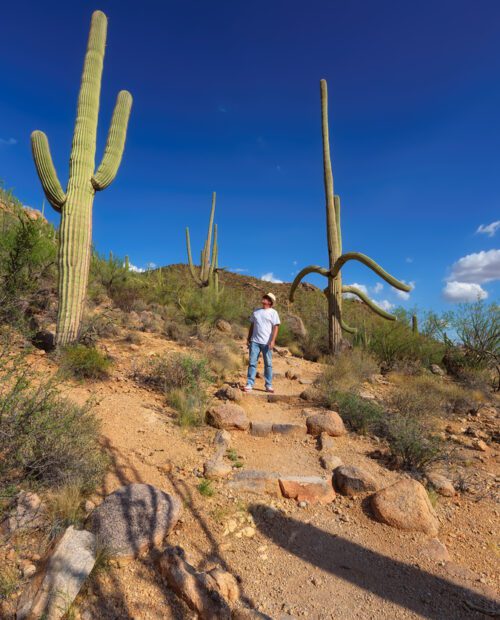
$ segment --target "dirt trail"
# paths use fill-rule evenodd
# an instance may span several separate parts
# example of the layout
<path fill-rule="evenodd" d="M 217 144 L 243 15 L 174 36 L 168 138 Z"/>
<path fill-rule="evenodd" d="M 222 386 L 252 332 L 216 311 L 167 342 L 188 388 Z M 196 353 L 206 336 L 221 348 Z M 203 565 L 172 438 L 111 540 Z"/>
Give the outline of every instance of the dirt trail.
<path fill-rule="evenodd" d="M 463 497 L 439 500 L 437 510 L 441 523 L 440 540 L 447 545 L 452 562 L 434 562 L 426 551 L 427 538 L 422 534 L 399 531 L 373 521 L 364 501 L 338 496 L 331 505 L 300 508 L 294 501 L 232 492 L 224 481 L 214 483 L 215 496 L 206 498 L 197 491 L 203 462 L 212 455 L 214 430 L 207 427 L 190 430 L 179 429 L 163 398 L 136 385 L 130 377 L 131 368 L 138 358 L 180 347 L 146 333 L 139 352 L 131 350 L 125 342 L 108 342 L 108 350 L 116 359 L 111 380 L 88 388 L 77 384 L 68 385 L 68 396 L 82 403 L 91 396 L 103 425 L 103 442 L 112 457 L 112 465 L 101 491 L 101 496 L 128 482 L 147 482 L 179 495 L 185 504 L 184 516 L 168 541 L 183 546 L 193 564 L 204 570 L 218 562 L 239 576 L 244 594 L 258 609 L 274 618 L 306 617 L 316 619 L 345 618 L 420 618 L 451 619 L 488 617 L 472 608 L 475 604 L 488 605 L 498 581 L 498 542 L 494 536 L 500 511 L 490 498 L 475 503 Z M 143 620 L 193 617 L 189 611 L 166 591 L 147 557 L 101 574 L 78 600 L 80 618 L 134 618 Z M 316 443 L 310 436 L 298 437 L 283 436 L 253 437 L 249 433 L 232 432 L 233 446 L 246 470 L 261 469 L 289 474 L 329 476 L 321 467 Z M 294 397 L 291 402 L 269 403 L 263 390 L 244 396 L 243 405 L 251 421 L 303 422 L 304 403 L 297 398 L 305 386 L 283 376 L 291 368 L 303 379 L 313 380 L 320 368 L 318 364 L 275 355 L 276 394 Z M 385 469 L 366 455 L 377 446 L 371 440 L 351 434 L 335 439 L 335 452 L 347 464 L 359 465 L 376 475 L 385 486 L 402 475 Z M 240 532 L 245 527 L 255 527 L 255 534 L 248 539 Z M 472 592 L 482 592 L 486 598 L 480 599 Z"/>

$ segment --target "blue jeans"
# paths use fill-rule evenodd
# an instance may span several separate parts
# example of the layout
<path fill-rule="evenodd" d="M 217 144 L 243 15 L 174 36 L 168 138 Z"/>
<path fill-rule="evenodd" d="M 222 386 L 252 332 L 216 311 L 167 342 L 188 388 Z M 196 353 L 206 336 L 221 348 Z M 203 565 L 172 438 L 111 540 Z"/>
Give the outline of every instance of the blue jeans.
<path fill-rule="evenodd" d="M 257 369 L 257 365 L 260 354 L 262 353 L 264 361 L 264 368 L 265 386 L 269 388 L 272 387 L 272 380 L 273 376 L 272 365 L 272 349 L 267 345 L 261 344 L 251 341 L 249 348 L 249 364 L 247 376 L 247 385 L 254 386 Z"/>

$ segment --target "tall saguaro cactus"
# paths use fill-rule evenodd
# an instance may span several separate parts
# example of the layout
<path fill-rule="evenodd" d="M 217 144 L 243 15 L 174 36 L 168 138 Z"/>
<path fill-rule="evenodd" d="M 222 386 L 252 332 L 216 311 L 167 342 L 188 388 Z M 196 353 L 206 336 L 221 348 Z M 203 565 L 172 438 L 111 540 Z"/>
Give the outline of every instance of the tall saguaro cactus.
<path fill-rule="evenodd" d="M 107 18 L 103 12 L 95 11 L 92 16 L 78 100 L 77 113 L 69 165 L 69 177 L 66 192 L 62 190 L 51 156 L 47 137 L 42 131 L 34 131 L 31 136 L 33 158 L 45 195 L 52 206 L 61 216 L 59 236 L 58 276 L 59 298 L 56 338 L 57 345 L 64 345 L 75 341 L 78 335 L 86 294 L 91 254 L 92 226 L 92 210 L 95 192 L 106 189 L 115 178 L 122 159 L 132 101 L 130 93 L 126 91 L 119 92 L 113 114 L 102 161 L 95 172 L 96 139 L 102 74 L 107 32 Z"/>
<path fill-rule="evenodd" d="M 328 285 L 324 292 L 328 301 L 329 341 L 329 349 L 332 354 L 339 352 L 343 345 L 342 330 L 352 334 L 357 331 L 345 323 L 342 314 L 342 295 L 346 293 L 357 296 L 363 301 L 377 314 L 388 320 L 396 320 L 395 316 L 388 313 L 377 305 L 362 291 L 355 286 L 342 286 L 341 267 L 350 260 L 356 260 L 366 265 L 391 285 L 400 290 L 408 291 L 412 288 L 393 277 L 379 266 L 376 262 L 364 254 L 357 252 L 342 253 L 342 241 L 340 221 L 340 197 L 334 194 L 334 183 L 332 171 L 329 140 L 328 115 L 328 103 L 327 84 L 325 80 L 320 81 L 323 150 L 324 181 L 326 205 L 327 240 L 329 259 L 329 269 L 313 265 L 304 268 L 297 275 L 292 284 L 290 292 L 290 301 L 293 301 L 296 288 L 304 277 L 310 273 L 317 273 L 327 278 Z"/>
<path fill-rule="evenodd" d="M 212 204 L 207 235 L 204 247 L 201 253 L 201 264 L 198 274 L 193 263 L 192 257 L 189 228 L 186 226 L 186 240 L 189 270 L 192 277 L 196 284 L 201 288 L 206 288 L 213 284 L 216 294 L 219 290 L 218 273 L 218 251 L 217 224 L 214 224 L 214 220 L 216 201 L 216 192 L 212 193 Z"/>

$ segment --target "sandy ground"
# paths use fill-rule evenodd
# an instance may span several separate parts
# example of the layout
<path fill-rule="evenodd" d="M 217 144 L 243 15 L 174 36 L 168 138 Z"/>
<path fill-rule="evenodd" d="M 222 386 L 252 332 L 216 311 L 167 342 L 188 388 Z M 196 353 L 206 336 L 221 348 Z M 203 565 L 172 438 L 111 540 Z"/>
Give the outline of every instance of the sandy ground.
<path fill-rule="evenodd" d="M 206 498 L 197 491 L 203 463 L 213 452 L 211 442 L 215 431 L 209 427 L 187 430 L 179 428 L 163 397 L 137 386 L 130 377 L 131 366 L 142 357 L 180 347 L 146 333 L 139 351 L 132 351 L 130 345 L 116 341 L 107 343 L 109 353 L 117 359 L 110 380 L 91 385 L 67 384 L 67 395 L 81 403 L 91 397 L 103 425 L 103 444 L 111 455 L 112 465 L 97 500 L 125 483 L 145 481 L 180 496 L 184 504 L 184 515 L 168 542 L 181 545 L 197 568 L 205 569 L 219 563 L 238 576 L 245 596 L 260 610 L 273 618 L 306 617 L 314 619 L 347 618 L 416 618 L 451 619 L 488 617 L 476 609 L 491 607 L 499 575 L 498 519 L 500 511 L 490 492 L 484 497 L 461 495 L 454 498 L 439 498 L 436 507 L 441 524 L 439 539 L 449 548 L 450 562 L 434 561 L 426 550 L 428 541 L 424 534 L 398 531 L 372 520 L 366 501 L 338 496 L 331 505 L 299 507 L 294 501 L 232 492 L 224 481 L 214 483 L 215 495 Z M 76 616 L 85 619 L 148 619 L 191 618 L 193 614 L 161 583 L 147 556 L 100 574 L 78 598 Z M 259 438 L 243 432 L 232 432 L 233 446 L 246 470 L 257 469 L 293 474 L 329 476 L 320 466 L 317 445 L 311 437 L 274 436 Z M 305 386 L 283 377 L 288 368 L 297 372 L 301 379 L 314 379 L 321 367 L 314 363 L 275 355 L 276 393 L 293 397 L 290 403 L 268 403 L 263 390 L 244 396 L 243 405 L 252 421 L 303 422 L 304 403 L 297 398 Z M 367 455 L 378 446 L 369 439 L 350 434 L 335 440 L 335 452 L 347 464 L 359 465 L 374 473 L 385 486 L 403 475 L 389 470 Z M 478 475 L 498 481 L 498 455 L 492 451 L 474 462 Z M 251 539 L 241 535 L 241 530 L 250 524 L 257 531 Z M 238 527 L 228 534 L 228 523 L 235 521 Z M 48 365 L 42 357 L 37 364 Z"/>

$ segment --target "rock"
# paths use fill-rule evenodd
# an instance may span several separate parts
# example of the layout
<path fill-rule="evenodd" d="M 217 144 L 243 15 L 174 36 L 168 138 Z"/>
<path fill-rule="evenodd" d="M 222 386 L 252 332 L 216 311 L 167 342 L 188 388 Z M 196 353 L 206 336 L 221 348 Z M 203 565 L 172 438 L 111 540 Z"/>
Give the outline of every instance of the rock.
<path fill-rule="evenodd" d="M 39 330 L 33 337 L 31 341 L 34 346 L 38 349 L 48 352 L 55 350 L 55 334 L 47 330 Z"/>
<path fill-rule="evenodd" d="M 249 428 L 250 424 L 245 411 L 241 406 L 234 404 L 229 404 L 225 403 L 211 408 L 207 413 L 207 422 L 216 428 L 230 430 L 246 430 Z"/>
<path fill-rule="evenodd" d="M 321 393 L 313 384 L 300 393 L 300 399 L 304 400 L 308 402 L 321 402 Z"/>
<path fill-rule="evenodd" d="M 95 551 L 96 539 L 92 532 L 76 530 L 70 525 L 56 544 L 53 551 L 44 567 L 34 578 L 22 594 L 19 600 L 17 610 L 17 620 L 44 618 L 48 620 L 56 620 L 62 618 L 71 605 L 91 571 L 95 563 Z"/>
<path fill-rule="evenodd" d="M 182 505 L 179 499 L 149 484 L 130 484 L 122 487 L 109 495 L 105 499 L 93 512 L 90 517 L 90 529 L 103 544 L 110 549 L 111 556 L 118 559 L 135 558 L 148 548 L 159 546 L 178 521 L 182 511 Z"/>
<path fill-rule="evenodd" d="M 283 357 L 286 357 L 291 355 L 290 350 L 284 347 L 275 346 L 274 349 L 275 352 L 279 355 Z"/>
<path fill-rule="evenodd" d="M 224 333 L 229 334 L 232 332 L 232 328 L 231 324 L 227 321 L 223 319 L 218 319 L 215 324 L 216 329 L 221 332 Z"/>
<path fill-rule="evenodd" d="M 429 472 L 426 476 L 428 481 L 436 491 L 438 494 L 448 497 L 453 497 L 456 493 L 455 488 L 450 480 L 444 476 L 436 472 Z"/>
<path fill-rule="evenodd" d="M 351 497 L 362 494 L 378 490 L 379 486 L 374 477 L 369 473 L 359 467 L 342 465 L 334 470 L 334 478 L 336 489 L 343 494 Z"/>
<path fill-rule="evenodd" d="M 224 386 L 216 392 L 216 396 L 220 399 L 225 400 L 229 400 L 234 402 L 238 402 L 242 400 L 243 395 L 240 389 L 230 386 Z"/>
<path fill-rule="evenodd" d="M 388 487 L 375 493 L 371 499 L 371 506 L 376 519 L 398 529 L 421 531 L 431 536 L 436 536 L 439 528 L 439 523 L 424 487 L 418 482 L 412 479 L 403 479 Z"/>
<path fill-rule="evenodd" d="M 186 560 L 184 551 L 179 547 L 168 546 L 164 551 L 157 562 L 157 566 L 160 574 L 170 588 L 203 620 L 231 620 L 231 609 L 228 602 L 224 597 L 220 588 L 215 578 L 210 577 L 208 573 L 199 573 Z"/>
<path fill-rule="evenodd" d="M 285 373 L 285 378 L 289 379 L 290 380 L 297 380 L 298 378 L 298 377 L 297 373 L 291 370 L 287 370 Z"/>
<path fill-rule="evenodd" d="M 312 504 L 318 503 L 323 504 L 329 503 L 335 499 L 335 492 L 330 482 L 320 477 L 314 476 L 309 477 L 303 476 L 288 476 L 279 478 L 279 483 L 283 497 L 294 499 L 298 501 L 306 501 Z"/>
<path fill-rule="evenodd" d="M 440 541 L 436 538 L 432 538 L 424 543 L 421 550 L 421 554 L 422 556 L 437 562 L 446 562 L 450 560 L 450 556 L 448 551 L 445 545 Z"/>
<path fill-rule="evenodd" d="M 88 514 L 92 512 L 96 507 L 96 504 L 90 500 L 86 500 L 84 504 L 84 510 L 86 514 Z"/>
<path fill-rule="evenodd" d="M 6 523 L 8 530 L 11 534 L 19 530 L 28 529 L 38 529 L 44 522 L 46 514 L 46 509 L 39 496 L 34 493 L 21 491 L 18 495 L 15 509 L 10 514 Z"/>
<path fill-rule="evenodd" d="M 268 403 L 293 403 L 295 399 L 296 398 L 292 395 L 276 394 L 268 394 L 267 399 Z"/>
<path fill-rule="evenodd" d="M 324 412 L 318 413 L 308 416 L 306 420 L 307 430 L 308 433 L 318 437 L 321 433 L 326 433 L 331 436 L 337 437 L 346 434 L 346 430 L 342 419 L 338 413 L 334 411 L 326 411 Z"/>
<path fill-rule="evenodd" d="M 289 330 L 296 339 L 303 339 L 307 337 L 307 330 L 301 318 L 294 314 L 289 313 L 285 313 L 282 318 L 283 318 Z"/>
<path fill-rule="evenodd" d="M 272 424 L 272 432 L 276 434 L 292 435 L 296 436 L 305 435 L 307 431 L 306 427 L 304 425 L 296 424 L 288 424 L 282 423 L 284 424 Z"/>
<path fill-rule="evenodd" d="M 475 450 L 483 452 L 487 452 L 489 449 L 488 445 L 482 440 L 480 439 L 473 439 L 471 446 Z"/>
<path fill-rule="evenodd" d="M 322 432 L 319 437 L 319 446 L 322 451 L 326 451 L 334 449 L 335 445 L 335 442 L 333 438 L 325 432 Z"/>
<path fill-rule="evenodd" d="M 232 466 L 224 460 L 222 456 L 218 455 L 209 460 L 204 463 L 204 476 L 209 479 L 217 479 L 226 477 L 232 473 Z"/>
<path fill-rule="evenodd" d="M 129 345 L 129 349 L 135 352 L 139 351 L 140 350 L 140 346 L 138 344 L 132 343 Z"/>
<path fill-rule="evenodd" d="M 249 471 L 238 472 L 228 484 L 230 489 L 258 494 L 265 494 L 281 498 L 281 494 L 279 482 L 280 474 L 276 473 L 256 470 L 247 470 Z"/>
<path fill-rule="evenodd" d="M 342 465 L 344 464 L 341 458 L 337 456 L 332 454 L 327 453 L 320 456 L 320 463 L 323 468 L 331 472 Z"/>
<path fill-rule="evenodd" d="M 25 579 L 32 577 L 36 572 L 36 570 L 37 570 L 35 565 L 31 563 L 28 563 L 22 566 L 22 574 Z"/>
<path fill-rule="evenodd" d="M 273 424 L 270 422 L 251 422 L 251 435 L 261 437 L 267 436 L 272 433 Z"/>
<path fill-rule="evenodd" d="M 313 381 L 308 379 L 300 378 L 298 380 L 299 384 L 304 385 L 312 385 L 313 383 Z"/>
<path fill-rule="evenodd" d="M 213 443 L 216 447 L 218 451 L 223 452 L 230 448 L 231 442 L 231 434 L 226 430 L 218 430 L 214 437 Z"/>
<path fill-rule="evenodd" d="M 443 376 L 446 374 L 445 372 L 439 365 L 435 364 L 431 364 L 430 369 L 432 373 L 439 376 Z"/>

